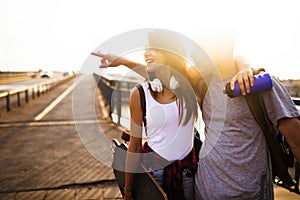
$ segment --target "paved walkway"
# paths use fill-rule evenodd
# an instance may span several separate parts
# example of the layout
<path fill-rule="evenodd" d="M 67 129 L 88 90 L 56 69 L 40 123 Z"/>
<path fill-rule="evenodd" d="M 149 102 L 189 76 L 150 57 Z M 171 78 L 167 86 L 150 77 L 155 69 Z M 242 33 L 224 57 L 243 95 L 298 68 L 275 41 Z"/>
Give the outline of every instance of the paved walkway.
<path fill-rule="evenodd" d="M 121 194 L 115 181 L 112 169 L 108 164 L 104 164 L 90 152 L 89 145 L 97 144 L 96 146 L 101 153 L 111 158 L 112 154 L 109 148 L 99 148 L 99 142 L 90 137 L 96 125 L 100 127 L 109 141 L 113 138 L 120 138 L 122 130 L 108 118 L 107 106 L 103 102 L 103 96 L 99 90 L 95 90 L 95 84 L 91 78 L 82 80 L 80 85 L 86 93 L 81 96 L 96 104 L 97 118 L 91 119 L 83 112 L 77 121 L 86 132 L 87 138 L 90 139 L 89 144 L 83 144 L 77 128 L 74 123 L 72 111 L 72 103 L 74 100 L 72 94 L 65 97 L 61 103 L 40 121 L 32 121 L 33 117 L 60 94 L 68 88 L 70 84 L 64 84 L 33 101 L 14 109 L 8 113 L 2 113 L 0 121 L 0 200 L 84 200 L 121 199 Z M 92 94 L 97 97 L 93 101 L 86 96 Z M 93 104 L 87 101 L 86 104 Z"/>

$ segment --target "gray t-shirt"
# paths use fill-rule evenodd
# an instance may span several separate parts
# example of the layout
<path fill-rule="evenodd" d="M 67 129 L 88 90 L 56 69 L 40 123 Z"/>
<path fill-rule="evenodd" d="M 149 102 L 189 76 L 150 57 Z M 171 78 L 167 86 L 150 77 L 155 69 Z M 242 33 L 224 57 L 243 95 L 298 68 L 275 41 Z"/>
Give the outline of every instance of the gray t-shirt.
<path fill-rule="evenodd" d="M 273 189 L 272 178 L 270 173 L 271 167 L 271 163 L 267 146 L 262 131 L 256 122 L 249 108 L 245 96 L 230 98 L 222 92 L 225 87 L 226 81 L 222 81 L 212 80 L 209 86 L 203 102 L 202 114 L 205 125 L 205 131 L 206 137 L 200 153 L 200 159 L 196 179 L 195 189 L 197 199 L 240 199 L 273 199 Z M 277 126 L 278 120 L 285 117 L 298 117 L 299 113 L 287 92 L 277 79 L 273 78 L 273 89 L 264 92 L 263 97 L 270 120 Z"/>

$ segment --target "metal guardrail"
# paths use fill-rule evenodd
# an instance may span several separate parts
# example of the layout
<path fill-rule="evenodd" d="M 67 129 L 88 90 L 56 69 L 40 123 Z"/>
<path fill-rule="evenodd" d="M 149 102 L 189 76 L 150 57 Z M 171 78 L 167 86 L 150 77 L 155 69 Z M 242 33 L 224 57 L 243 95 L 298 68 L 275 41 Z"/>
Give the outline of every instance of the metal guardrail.
<path fill-rule="evenodd" d="M 296 106 L 299 112 L 300 112 L 300 98 L 292 97 L 292 99 Z"/>
<path fill-rule="evenodd" d="M 19 108 L 21 105 L 21 95 L 24 94 L 25 102 L 28 103 L 30 98 L 29 99 L 30 94 L 33 100 L 34 99 L 44 93 L 54 88 L 63 82 L 75 76 L 74 74 L 73 76 L 59 77 L 40 83 L 13 88 L 8 90 L 9 91 L 4 91 L 0 92 L 0 99 L 2 98 L 6 98 L 6 110 L 8 113 L 11 109 L 12 103 L 12 98 L 16 96 L 16 102 Z"/>
<path fill-rule="evenodd" d="M 125 78 L 119 79 L 115 77 L 111 76 L 102 76 L 95 74 L 94 75 L 94 76 L 98 84 L 99 89 L 100 88 L 106 99 L 111 108 L 111 114 L 114 122 L 127 128 L 129 128 L 129 101 L 130 91 L 142 80 L 127 79 Z M 292 99 L 297 106 L 297 107 L 300 113 L 300 98 L 296 98 L 292 97 Z M 196 126 L 199 131 L 201 126 L 203 126 L 199 120 L 196 124 Z M 201 117 L 198 118 L 201 119 Z"/>
<path fill-rule="evenodd" d="M 297 106 L 300 106 L 300 98 L 292 97 L 292 99 Z"/>
<path fill-rule="evenodd" d="M 110 104 L 111 116 L 112 118 L 115 123 L 124 127 L 129 128 L 130 117 L 129 114 L 129 99 L 131 90 L 139 83 L 143 80 L 121 77 L 123 78 L 117 78 L 109 75 L 105 75 L 101 76 L 97 74 L 93 74 L 98 84 L 98 86 L 102 92 L 108 104 L 109 106 Z"/>

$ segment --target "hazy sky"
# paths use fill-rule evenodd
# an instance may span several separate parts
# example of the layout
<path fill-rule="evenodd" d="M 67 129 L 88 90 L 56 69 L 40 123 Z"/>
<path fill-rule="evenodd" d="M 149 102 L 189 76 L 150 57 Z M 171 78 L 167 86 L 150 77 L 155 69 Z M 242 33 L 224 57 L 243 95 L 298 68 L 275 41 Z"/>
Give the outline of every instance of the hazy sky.
<path fill-rule="evenodd" d="M 270 1 L 256 0 L 208 0 L 204 1 L 198 0 L 193 1 L 155 0 L 148 1 L 136 0 L 83 0 L 0 0 L 0 70 L 35 70 L 40 69 L 68 70 L 79 69 L 91 52 L 105 41 L 118 34 L 140 28 L 161 28 L 173 30 L 192 38 L 200 31 L 207 27 L 230 28 L 236 30 L 237 41 L 240 51 L 254 61 L 254 65 L 263 66 L 280 78 L 300 78 L 300 15 L 297 0 Z M 93 67 L 97 67 L 97 58 Z"/>

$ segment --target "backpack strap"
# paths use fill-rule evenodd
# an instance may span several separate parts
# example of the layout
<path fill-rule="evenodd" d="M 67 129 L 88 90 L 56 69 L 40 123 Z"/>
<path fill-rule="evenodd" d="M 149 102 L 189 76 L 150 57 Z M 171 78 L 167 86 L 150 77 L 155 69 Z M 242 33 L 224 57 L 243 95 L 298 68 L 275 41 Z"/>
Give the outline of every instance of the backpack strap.
<path fill-rule="evenodd" d="M 291 189 L 290 187 L 295 185 L 288 171 L 288 168 L 285 163 L 281 155 L 283 154 L 282 149 L 278 140 L 277 141 L 277 136 L 278 132 L 275 129 L 272 123 L 269 119 L 266 111 L 261 93 L 253 93 L 255 94 L 246 95 L 247 102 L 250 109 L 256 121 L 263 131 L 264 135 L 270 151 L 272 163 L 272 167 L 273 179 L 277 176 L 281 179 L 288 188 Z"/>
<path fill-rule="evenodd" d="M 140 95 L 140 99 L 141 107 L 143 114 L 143 123 L 145 128 L 145 132 L 147 135 L 146 124 L 146 106 L 145 95 L 144 90 L 141 84 L 138 84 L 137 87 Z"/>
<path fill-rule="evenodd" d="M 283 152 L 285 151 L 282 147 L 280 142 L 278 139 L 279 132 L 275 128 L 273 124 L 269 118 L 266 110 L 262 95 L 262 91 L 257 93 L 251 94 L 246 95 L 246 99 L 250 110 L 254 117 L 257 123 L 263 131 L 265 139 L 270 151 L 272 166 L 272 171 L 273 181 L 276 175 L 283 182 L 283 186 L 292 191 L 292 186 L 296 186 L 291 176 L 288 171 L 288 166 L 287 166 L 283 157 L 287 153 Z M 261 72 L 265 72 L 265 68 L 260 68 L 256 69 L 252 68 L 253 75 L 257 75 Z"/>

